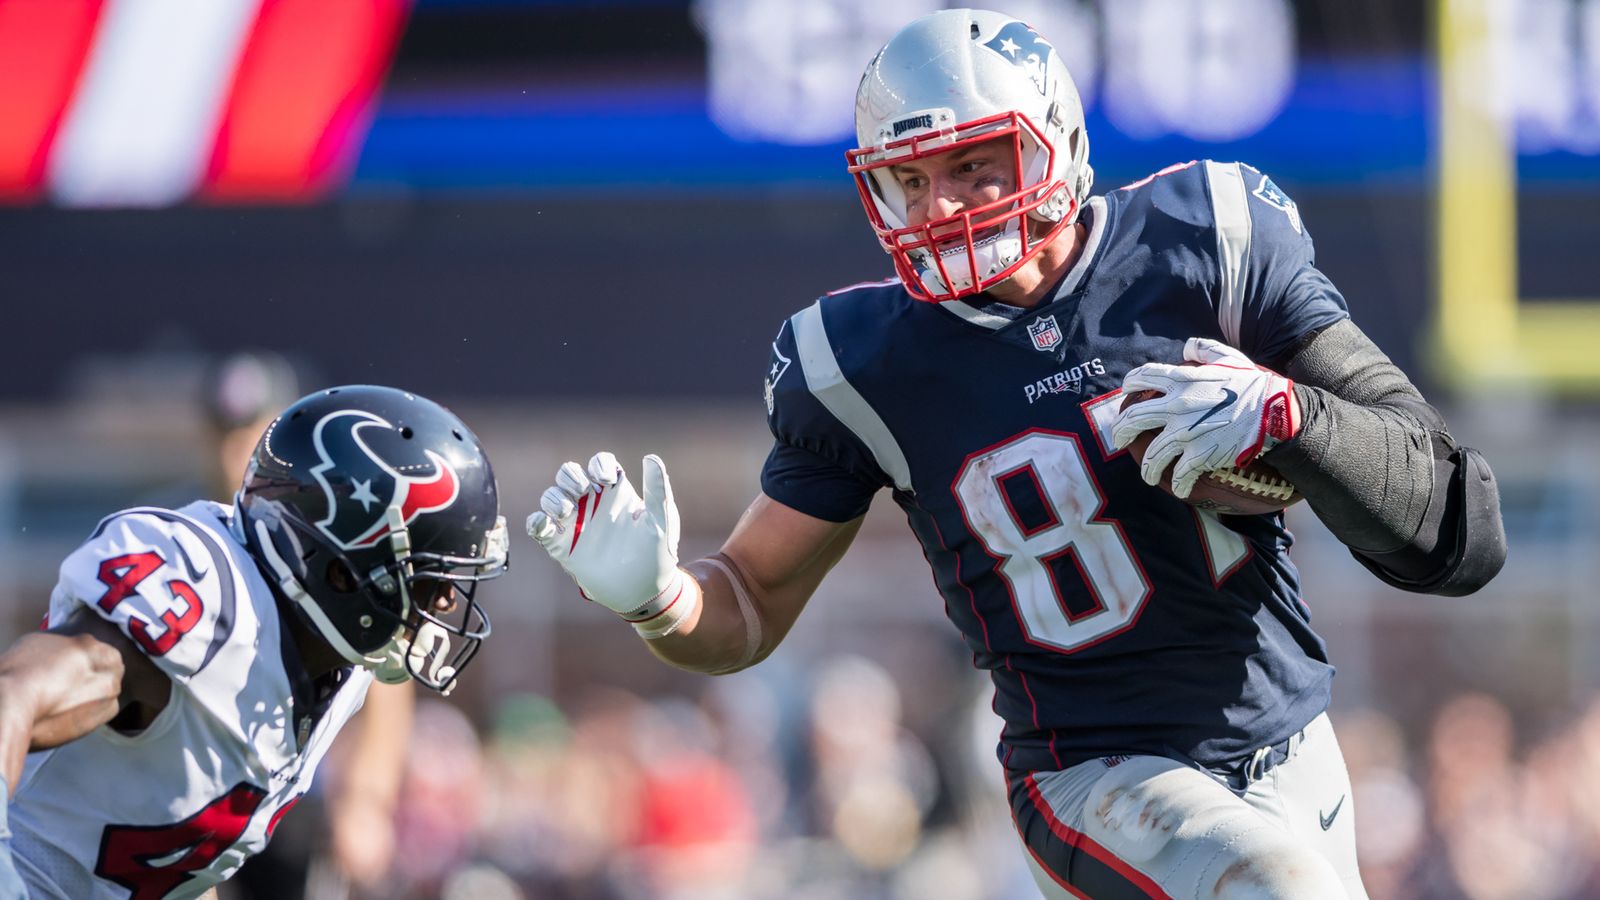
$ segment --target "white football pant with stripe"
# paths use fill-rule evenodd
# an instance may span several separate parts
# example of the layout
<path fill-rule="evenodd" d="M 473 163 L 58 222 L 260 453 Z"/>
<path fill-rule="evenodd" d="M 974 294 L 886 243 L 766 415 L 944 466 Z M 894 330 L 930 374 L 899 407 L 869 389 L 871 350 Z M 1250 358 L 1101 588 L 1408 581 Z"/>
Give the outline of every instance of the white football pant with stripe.
<path fill-rule="evenodd" d="M 1012 809 L 1034 876 L 1046 898 L 1201 900 L 1367 900 L 1356 863 L 1353 801 L 1345 763 L 1325 713 L 1278 751 L 1279 764 L 1255 771 L 1242 797 L 1211 774 L 1166 757 L 1132 756 L 1092 760 L 1061 771 L 1032 773 L 1012 779 Z"/>

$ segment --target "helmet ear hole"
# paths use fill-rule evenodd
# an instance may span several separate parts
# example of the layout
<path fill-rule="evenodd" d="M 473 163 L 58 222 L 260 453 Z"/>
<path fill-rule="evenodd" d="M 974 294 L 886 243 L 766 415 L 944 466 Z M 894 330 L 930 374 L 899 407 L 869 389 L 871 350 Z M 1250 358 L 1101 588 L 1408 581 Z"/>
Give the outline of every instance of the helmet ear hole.
<path fill-rule="evenodd" d="M 345 594 L 354 593 L 358 587 L 358 581 L 354 574 L 342 560 L 330 559 L 325 570 L 324 579 L 330 588 L 339 593 Z"/>

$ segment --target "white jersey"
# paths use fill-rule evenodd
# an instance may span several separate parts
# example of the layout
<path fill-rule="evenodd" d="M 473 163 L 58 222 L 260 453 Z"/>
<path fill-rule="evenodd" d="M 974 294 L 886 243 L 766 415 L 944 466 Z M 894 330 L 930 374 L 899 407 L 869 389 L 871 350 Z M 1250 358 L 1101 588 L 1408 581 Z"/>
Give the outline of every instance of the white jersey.
<path fill-rule="evenodd" d="M 361 707 L 371 674 L 357 667 L 319 704 L 267 585 L 245 548 L 230 530 L 231 508 L 204 501 L 175 511 L 148 507 L 126 511 L 103 520 L 92 537 L 64 561 L 50 605 L 48 623 L 57 624 L 82 607 L 117 624 L 172 681 L 171 699 L 148 728 L 130 737 L 104 725 L 75 742 L 29 756 L 9 811 L 16 864 L 35 898 L 194 898 L 232 874 L 251 855 L 263 849 L 280 817 L 310 786 L 314 770 L 340 728 Z"/>

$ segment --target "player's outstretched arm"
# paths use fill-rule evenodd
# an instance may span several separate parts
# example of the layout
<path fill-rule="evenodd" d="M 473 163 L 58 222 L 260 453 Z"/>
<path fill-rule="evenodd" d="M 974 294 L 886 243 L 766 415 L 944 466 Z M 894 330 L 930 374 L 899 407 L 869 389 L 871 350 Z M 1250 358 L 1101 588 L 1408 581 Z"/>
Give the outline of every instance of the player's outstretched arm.
<path fill-rule="evenodd" d="M 126 706 L 137 703 L 146 707 L 141 716 L 145 725 L 166 702 L 168 679 L 110 622 L 80 611 L 52 630 L 25 635 L 0 656 L 0 771 L 9 786 L 17 785 L 27 752 L 49 749 L 71 741 L 112 720 Z"/>
<path fill-rule="evenodd" d="M 660 658 L 682 668 L 710 673 L 734 672 L 766 657 L 789 630 L 813 591 L 847 549 L 861 522 L 835 523 L 813 518 L 762 496 L 749 507 L 721 552 L 683 567 L 678 566 L 679 517 L 664 465 L 657 456 L 645 457 L 642 494 L 636 491 L 610 452 L 600 452 L 583 468 L 572 462 L 563 465 L 526 526 L 531 536 L 572 576 L 584 596 L 611 609 L 633 625 Z"/>
<path fill-rule="evenodd" d="M 671 635 L 648 643 L 654 654 L 679 668 L 716 674 L 732 673 L 764 660 L 786 636 L 825 576 L 844 555 L 861 527 L 862 517 L 843 523 L 822 520 L 794 510 L 762 494 L 750 505 L 719 553 L 684 566 L 694 578 L 704 597 L 696 621 L 687 623 Z"/>

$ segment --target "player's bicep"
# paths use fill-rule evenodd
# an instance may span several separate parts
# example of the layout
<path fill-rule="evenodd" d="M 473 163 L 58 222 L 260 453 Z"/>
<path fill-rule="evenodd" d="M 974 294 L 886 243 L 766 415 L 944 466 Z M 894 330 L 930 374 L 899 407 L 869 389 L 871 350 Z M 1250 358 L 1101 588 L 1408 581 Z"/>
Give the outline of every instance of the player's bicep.
<path fill-rule="evenodd" d="M 805 587 L 812 591 L 848 548 L 864 518 L 859 516 L 844 522 L 835 522 L 809 515 L 762 494 L 747 508 L 721 551 L 736 561 L 757 589 L 771 592 Z"/>

